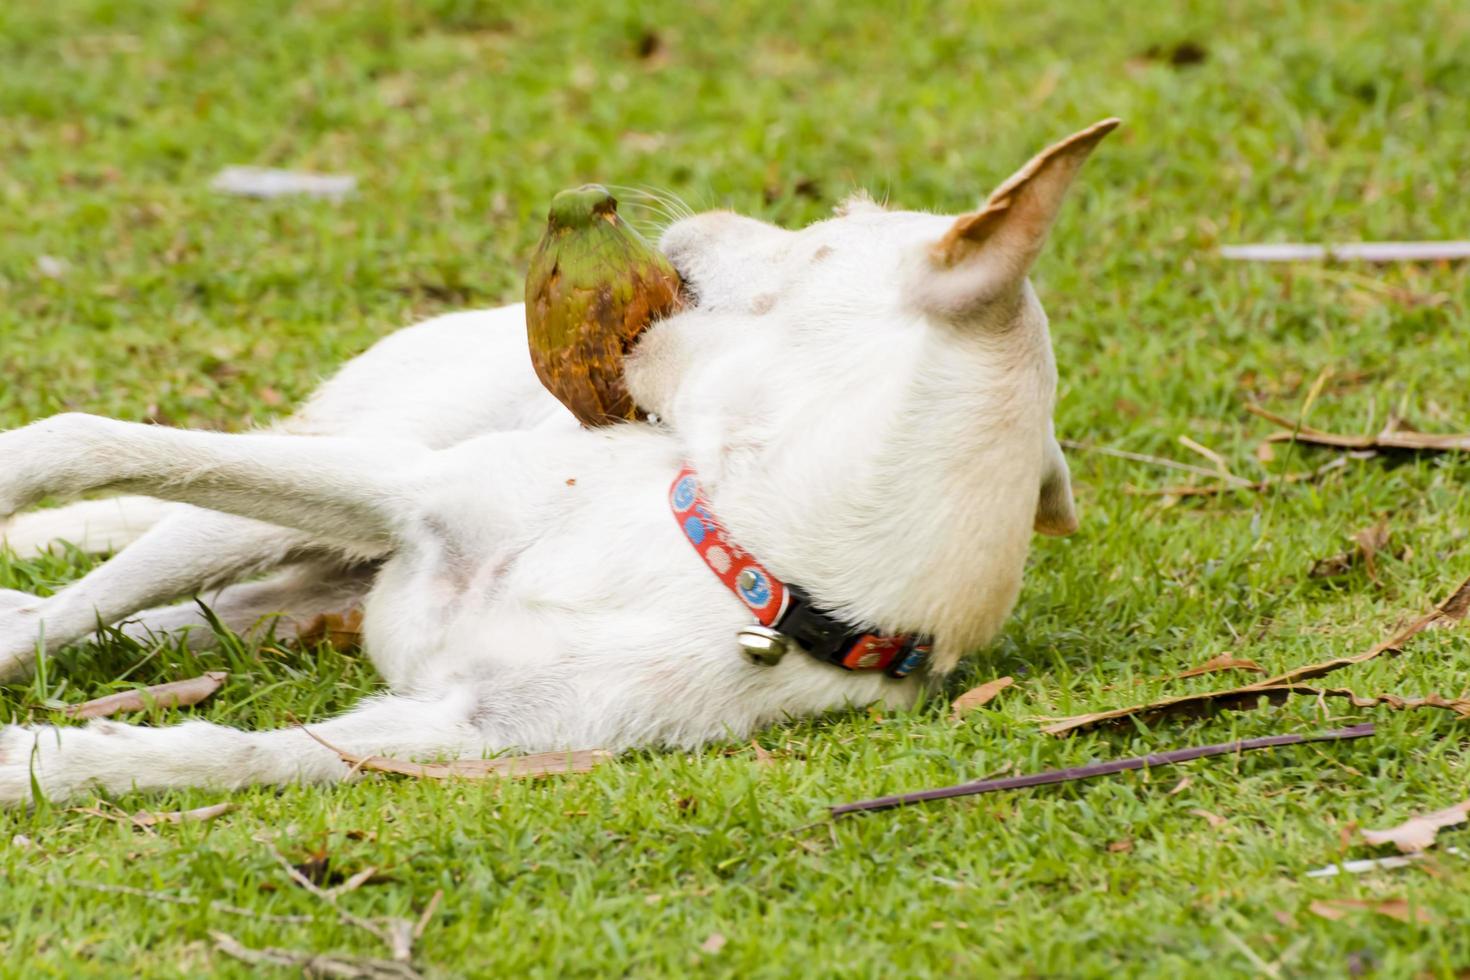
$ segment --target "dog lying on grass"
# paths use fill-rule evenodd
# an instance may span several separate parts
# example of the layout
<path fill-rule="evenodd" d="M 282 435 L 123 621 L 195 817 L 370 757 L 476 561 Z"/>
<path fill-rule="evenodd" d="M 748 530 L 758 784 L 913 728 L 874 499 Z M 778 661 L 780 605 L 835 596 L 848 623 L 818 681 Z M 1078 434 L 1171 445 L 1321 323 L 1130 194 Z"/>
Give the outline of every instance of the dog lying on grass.
<path fill-rule="evenodd" d="M 910 705 L 922 685 L 995 636 L 1016 600 L 1032 530 L 1061 535 L 1076 529 L 1068 470 L 1051 428 L 1056 374 L 1045 315 L 1026 277 L 1078 168 L 1116 121 L 1107 119 L 1047 149 L 1005 182 L 979 211 L 954 218 L 884 209 L 863 198 L 847 202 L 833 218 L 793 232 L 723 211 L 696 215 L 669 226 L 660 243 L 696 300 L 643 335 L 625 363 L 629 392 L 655 420 L 584 431 L 540 386 L 530 368 L 522 307 L 444 316 L 394 334 L 348 365 L 291 418 L 259 435 L 185 431 L 69 413 L 0 435 L 0 520 L 52 494 L 104 491 L 132 495 L 13 517 L 0 532 L 21 549 L 59 538 L 121 553 L 53 598 L 0 592 L 0 674 L 24 674 L 41 644 L 51 652 L 90 635 L 99 619 L 145 636 L 203 624 L 195 605 L 156 606 L 206 589 L 216 616 L 239 632 L 276 613 L 297 624 L 360 604 L 365 647 L 391 691 L 311 729 L 351 755 L 430 759 L 582 748 L 691 747 L 785 719 L 873 701 Z M 85 727 L 9 726 L 0 736 L 0 802 L 108 791 L 339 780 L 350 767 L 302 729 L 249 732 L 197 721 L 157 729 L 103 721 Z M 741 644 L 792 649 L 783 629 L 802 643 L 772 665 L 741 657 Z"/>

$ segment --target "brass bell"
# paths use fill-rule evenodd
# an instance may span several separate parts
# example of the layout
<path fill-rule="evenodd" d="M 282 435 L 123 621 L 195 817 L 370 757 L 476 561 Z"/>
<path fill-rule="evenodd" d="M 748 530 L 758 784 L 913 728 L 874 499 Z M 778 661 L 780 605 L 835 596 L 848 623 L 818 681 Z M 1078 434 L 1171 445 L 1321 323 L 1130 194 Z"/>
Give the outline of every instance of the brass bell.
<path fill-rule="evenodd" d="M 737 641 L 746 657 L 754 664 L 766 666 L 773 666 L 779 663 L 789 650 L 791 642 L 787 636 L 776 630 L 760 625 L 750 625 L 737 632 Z"/>

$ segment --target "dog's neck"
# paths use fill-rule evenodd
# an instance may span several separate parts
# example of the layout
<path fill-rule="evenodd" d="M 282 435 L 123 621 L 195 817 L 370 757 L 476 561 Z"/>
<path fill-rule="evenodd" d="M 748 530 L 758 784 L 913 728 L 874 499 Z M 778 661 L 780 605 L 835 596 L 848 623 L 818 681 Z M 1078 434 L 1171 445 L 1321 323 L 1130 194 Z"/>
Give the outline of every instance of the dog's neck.
<path fill-rule="evenodd" d="M 1056 378 L 1045 319 L 1037 307 L 1008 326 L 1005 337 L 973 332 L 960 342 L 981 348 L 974 357 L 957 356 L 956 340 L 918 331 L 905 355 L 913 360 L 890 373 L 886 388 L 869 385 L 845 398 L 843 365 L 834 363 L 830 386 L 817 386 L 799 418 L 760 421 L 746 427 L 682 440 L 716 510 L 736 540 L 780 576 L 807 589 L 827 609 L 848 622 L 895 632 L 929 633 L 936 637 L 935 669 L 948 670 L 961 655 L 993 639 L 1018 596 L 1040 482 L 1039 448 L 1045 440 Z M 976 391 L 985 393 L 978 415 Z"/>

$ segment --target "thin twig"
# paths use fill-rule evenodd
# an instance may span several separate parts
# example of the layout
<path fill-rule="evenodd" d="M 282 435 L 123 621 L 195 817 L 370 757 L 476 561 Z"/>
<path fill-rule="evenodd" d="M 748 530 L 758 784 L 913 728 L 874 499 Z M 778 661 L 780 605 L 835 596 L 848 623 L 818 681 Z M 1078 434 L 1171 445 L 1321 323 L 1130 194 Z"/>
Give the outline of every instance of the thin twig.
<path fill-rule="evenodd" d="M 342 908 L 338 902 L 336 896 L 314 883 L 297 869 L 268 839 L 256 838 L 263 845 L 292 881 L 332 908 L 342 922 L 370 933 L 392 949 L 394 944 L 393 938 L 388 930 L 371 921 L 355 915 Z"/>
<path fill-rule="evenodd" d="M 1059 440 L 1060 446 L 1077 451 L 1096 453 L 1136 462 L 1140 462 L 1217 479 L 1225 479 L 1238 485 L 1248 484 L 1252 481 L 1236 476 L 1226 476 L 1215 470 L 1193 465 L 1162 457 L 1105 447 L 1092 445 L 1071 440 Z"/>
<path fill-rule="evenodd" d="M 914 803 L 1032 787 L 1092 778 L 1124 771 L 1175 764 L 1196 759 L 1301 743 L 1362 738 L 1374 735 L 1374 724 L 1369 723 L 1310 735 L 1278 735 L 1170 751 L 1027 775 L 971 782 L 937 789 L 896 795 L 830 807 L 832 817 L 854 812 L 887 809 Z"/>
<path fill-rule="evenodd" d="M 1360 242 L 1329 244 L 1285 243 L 1261 243 L 1220 245 L 1220 255 L 1228 259 L 1266 262 L 1301 261 L 1360 261 L 1377 263 L 1396 262 L 1432 262 L 1470 259 L 1470 241 L 1414 241 Z"/>
<path fill-rule="evenodd" d="M 1249 412 L 1289 430 L 1270 434 L 1267 441 L 1289 441 L 1331 448 L 1436 452 L 1470 451 L 1470 433 L 1431 434 L 1414 431 L 1404 426 L 1401 420 L 1392 417 L 1378 434 L 1338 434 L 1316 429 L 1271 411 L 1255 403 L 1246 403 L 1244 407 Z"/>
<path fill-rule="evenodd" d="M 334 977 L 350 980 L 422 980 L 422 975 L 404 963 L 373 958 L 315 953 L 271 947 L 259 948 L 248 947 L 229 934 L 219 931 L 211 931 L 216 949 L 231 957 L 250 964 L 288 967 L 298 969 L 306 976 Z"/>
<path fill-rule="evenodd" d="M 1193 451 L 1212 462 L 1219 474 L 1227 479 L 1234 480 L 1242 479 L 1231 472 L 1225 460 L 1220 454 L 1198 442 L 1187 435 L 1181 434 L 1178 438 L 1180 444 Z"/>
<path fill-rule="evenodd" d="M 413 931 L 414 941 L 422 937 L 444 896 L 443 888 L 437 889 L 425 907 Z"/>
<path fill-rule="evenodd" d="M 1263 492 L 1278 486 L 1314 482 L 1332 471 L 1345 467 L 1349 458 L 1355 457 L 1340 456 L 1311 471 L 1268 477 L 1258 481 L 1226 485 L 1179 485 L 1154 488 L 1126 487 L 1125 491 L 1130 495 L 1143 496 L 1212 496 L 1237 490 L 1257 492 Z"/>

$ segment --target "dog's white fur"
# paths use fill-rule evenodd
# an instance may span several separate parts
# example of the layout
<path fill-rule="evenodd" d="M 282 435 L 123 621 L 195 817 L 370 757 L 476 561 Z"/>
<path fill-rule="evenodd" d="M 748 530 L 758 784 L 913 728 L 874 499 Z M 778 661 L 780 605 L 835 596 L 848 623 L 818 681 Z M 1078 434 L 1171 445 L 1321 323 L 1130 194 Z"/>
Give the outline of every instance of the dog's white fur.
<path fill-rule="evenodd" d="M 298 620 L 363 600 L 365 646 L 393 692 L 313 727 L 327 742 L 357 755 L 476 758 L 488 752 L 696 745 L 787 718 L 878 700 L 910 705 L 923 681 L 840 671 L 795 653 L 773 668 L 747 663 L 733 640 L 750 615 L 706 568 L 679 531 L 666 502 L 672 474 L 688 459 L 732 536 L 782 578 L 805 586 L 820 604 L 854 624 L 936 637 L 935 675 L 995 636 L 1016 599 L 1032 529 L 1065 534 L 1075 526 L 1066 466 L 1050 428 L 1056 376 L 1045 317 L 1026 276 L 1077 168 L 1114 122 L 1103 122 L 1049 149 L 1002 186 L 979 212 L 954 219 L 851 202 L 834 218 L 794 232 L 720 211 L 678 221 L 660 243 L 698 295 L 697 305 L 650 328 L 626 364 L 629 389 L 658 422 L 580 430 L 529 371 L 522 307 L 446 316 L 394 334 L 342 370 L 297 414 L 269 433 L 223 436 L 64 414 L 0 435 L 0 518 L 51 494 L 102 491 L 134 495 L 15 518 L 3 534 L 32 549 L 69 532 L 103 548 L 136 538 L 118 556 L 52 599 L 0 594 L 0 670 L 23 672 L 40 644 L 52 650 L 86 636 L 100 619 L 146 633 L 198 624 L 192 607 L 139 611 L 203 589 L 225 622 L 240 630 L 272 612 Z M 349 770 L 338 756 L 297 729 L 251 733 L 196 721 L 160 729 L 101 722 L 86 728 L 8 727 L 0 737 L 0 802 L 29 800 L 33 778 L 51 798 L 80 792 L 340 779 Z"/>

